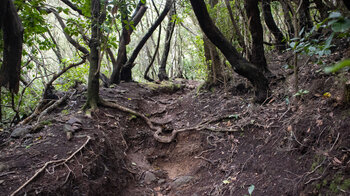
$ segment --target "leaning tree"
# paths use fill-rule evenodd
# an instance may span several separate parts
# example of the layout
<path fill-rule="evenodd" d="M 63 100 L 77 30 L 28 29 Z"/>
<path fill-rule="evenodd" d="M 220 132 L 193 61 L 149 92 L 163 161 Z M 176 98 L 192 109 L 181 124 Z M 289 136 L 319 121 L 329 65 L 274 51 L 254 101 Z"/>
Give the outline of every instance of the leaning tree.
<path fill-rule="evenodd" d="M 202 0 L 190 0 L 193 10 L 199 23 L 202 30 L 208 38 L 223 54 L 227 59 L 237 73 L 243 76 L 249 80 L 253 85 L 255 89 L 255 101 L 259 102 L 263 102 L 267 98 L 268 92 L 268 82 L 263 73 L 257 66 L 249 62 L 241 56 L 238 52 L 230 43 L 221 32 L 215 25 L 211 19 L 207 10 L 206 3 Z"/>

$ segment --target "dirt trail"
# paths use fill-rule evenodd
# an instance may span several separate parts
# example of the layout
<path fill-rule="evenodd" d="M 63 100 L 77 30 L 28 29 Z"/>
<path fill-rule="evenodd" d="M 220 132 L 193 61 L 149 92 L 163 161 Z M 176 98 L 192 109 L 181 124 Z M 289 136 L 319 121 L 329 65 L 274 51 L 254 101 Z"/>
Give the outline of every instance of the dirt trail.
<path fill-rule="evenodd" d="M 335 98 L 330 99 L 314 96 L 315 92 L 307 98 L 300 101 L 298 109 L 291 106 L 286 98 L 289 92 L 284 86 L 284 75 L 288 74 L 283 70 L 271 68 L 278 76 L 271 84 L 273 94 L 270 100 L 262 106 L 252 103 L 253 91 L 241 78 L 234 82 L 227 95 L 222 88 L 213 88 L 209 91 L 198 91 L 199 82 L 183 80 L 174 81 L 177 84 L 150 84 L 124 83 L 108 89 L 102 88 L 100 93 L 103 99 L 112 100 L 123 106 L 128 107 L 143 114 L 162 127 L 165 134 L 177 129 L 196 127 L 199 123 L 208 122 L 203 129 L 186 131 L 178 134 L 176 140 L 168 144 L 158 143 L 153 136 L 153 132 L 141 118 L 115 109 L 102 107 L 90 117 L 83 114 L 80 109 L 85 101 L 85 87 L 81 86 L 70 95 L 71 99 L 42 120 L 43 129 L 38 132 L 28 132 L 17 138 L 11 138 L 9 132 L 3 131 L 0 136 L 0 195 L 9 195 L 27 181 L 41 168 L 47 164 L 40 174 L 19 191 L 20 194 L 39 195 L 226 195 L 248 195 L 248 188 L 254 185 L 253 195 L 310 195 L 322 192 L 340 195 L 346 195 L 349 188 L 346 183 L 350 177 L 347 172 L 349 168 L 350 120 L 348 107 L 338 106 Z M 325 76 L 320 75 L 304 81 L 312 82 Z M 326 87 L 333 95 L 332 87 Z M 69 131 L 73 136 L 67 138 Z M 75 153 L 71 159 L 65 160 Z"/>

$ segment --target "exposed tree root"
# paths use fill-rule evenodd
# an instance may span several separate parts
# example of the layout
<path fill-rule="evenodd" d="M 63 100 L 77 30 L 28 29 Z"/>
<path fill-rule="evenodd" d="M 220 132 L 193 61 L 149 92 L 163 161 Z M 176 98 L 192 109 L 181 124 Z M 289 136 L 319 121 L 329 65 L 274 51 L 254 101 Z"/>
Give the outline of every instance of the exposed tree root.
<path fill-rule="evenodd" d="M 74 157 L 74 156 L 84 148 L 91 139 L 91 137 L 89 136 L 87 136 L 87 139 L 83 145 L 79 148 L 72 154 L 67 158 L 66 159 L 54 160 L 50 161 L 45 163 L 43 167 L 42 167 L 38 170 L 36 172 L 33 176 L 22 185 L 9 196 L 13 196 L 15 195 L 31 182 L 42 172 L 45 170 L 48 165 L 57 163 L 62 164 L 64 164 Z"/>
<path fill-rule="evenodd" d="M 159 142 L 164 143 L 170 143 L 175 140 L 176 137 L 178 133 L 189 131 L 196 130 L 196 131 L 207 130 L 215 132 L 232 132 L 239 131 L 236 129 L 232 129 L 218 128 L 209 126 L 209 124 L 214 123 L 220 121 L 224 119 L 230 118 L 229 116 L 221 117 L 216 118 L 212 120 L 205 120 L 198 124 L 197 126 L 180 129 L 175 130 L 174 129 L 170 135 L 161 135 L 162 133 L 162 127 L 160 126 L 156 126 L 153 124 L 159 124 L 156 122 L 152 122 L 149 118 L 142 114 L 129 108 L 125 107 L 113 102 L 114 101 L 110 101 L 102 100 L 101 98 L 100 104 L 103 106 L 118 109 L 124 112 L 126 112 L 134 115 L 143 119 L 151 129 L 155 131 L 153 135 L 155 139 Z"/>

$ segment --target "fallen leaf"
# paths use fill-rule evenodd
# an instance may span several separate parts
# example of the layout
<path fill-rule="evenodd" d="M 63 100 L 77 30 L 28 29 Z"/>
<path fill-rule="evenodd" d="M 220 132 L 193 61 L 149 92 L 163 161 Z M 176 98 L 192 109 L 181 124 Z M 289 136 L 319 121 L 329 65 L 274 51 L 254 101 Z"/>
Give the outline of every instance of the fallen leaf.
<path fill-rule="evenodd" d="M 317 127 L 318 126 L 322 126 L 323 125 L 323 121 L 321 120 L 316 120 Z"/>
<path fill-rule="evenodd" d="M 331 93 L 327 92 L 323 94 L 323 98 L 330 98 L 331 97 Z"/>
<path fill-rule="evenodd" d="M 229 180 L 225 180 L 224 179 L 223 184 L 229 184 L 231 182 Z"/>

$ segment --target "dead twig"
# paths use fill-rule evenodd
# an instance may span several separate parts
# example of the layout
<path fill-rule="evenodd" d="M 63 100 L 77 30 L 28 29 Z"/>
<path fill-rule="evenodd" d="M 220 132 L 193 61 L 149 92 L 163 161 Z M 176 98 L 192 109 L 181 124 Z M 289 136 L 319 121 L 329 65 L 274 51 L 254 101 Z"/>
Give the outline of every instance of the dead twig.
<path fill-rule="evenodd" d="M 23 184 L 9 196 L 14 196 L 26 186 L 31 182 L 42 172 L 46 169 L 48 165 L 58 163 L 65 163 L 69 161 L 71 159 L 86 146 L 91 139 L 91 137 L 89 136 L 87 136 L 87 139 L 82 146 L 77 149 L 74 153 L 67 158 L 66 159 L 54 160 L 50 161 L 45 163 L 43 167 L 42 167 L 38 170 L 35 173 L 32 177 Z"/>
<path fill-rule="evenodd" d="M 65 95 L 53 104 L 47 108 L 40 114 L 38 118 L 37 123 L 41 120 L 42 117 L 46 115 L 51 111 L 58 107 L 60 105 L 68 98 L 68 94 Z"/>
<path fill-rule="evenodd" d="M 337 135 L 337 137 L 331 148 L 330 148 L 328 152 L 331 152 L 333 149 L 339 138 L 340 134 L 339 132 Z"/>

